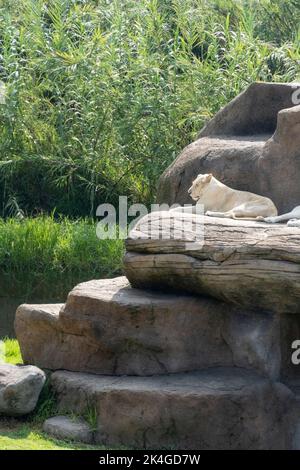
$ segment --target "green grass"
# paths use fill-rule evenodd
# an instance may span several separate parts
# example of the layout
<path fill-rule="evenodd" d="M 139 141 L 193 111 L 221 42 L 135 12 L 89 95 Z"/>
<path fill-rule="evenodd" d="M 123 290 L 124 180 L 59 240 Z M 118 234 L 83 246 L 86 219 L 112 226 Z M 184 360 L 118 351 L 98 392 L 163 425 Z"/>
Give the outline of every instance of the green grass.
<path fill-rule="evenodd" d="M 4 354 L 5 362 L 12 364 L 19 364 L 23 363 L 20 350 L 19 345 L 17 340 L 8 338 L 4 338 L 3 340 L 4 346 Z"/>
<path fill-rule="evenodd" d="M 95 278 L 112 277 L 120 274 L 124 249 L 123 240 L 99 240 L 96 235 L 96 224 L 90 219 L 84 219 L 73 221 L 64 217 L 57 221 L 52 217 L 41 216 L 34 218 L 27 218 L 20 220 L 11 218 L 6 220 L 0 219 L 0 280 L 1 290 L 6 296 L 19 297 L 29 300 L 37 297 L 63 301 L 71 288 L 78 283 Z"/>
<path fill-rule="evenodd" d="M 30 214 L 49 213 L 56 207 L 57 213 L 72 216 L 94 216 L 97 205 L 104 201 L 115 202 L 119 194 L 129 195 L 132 201 L 153 202 L 158 177 L 184 146 L 195 138 L 201 128 L 216 111 L 254 80 L 287 82 L 299 79 L 300 21 L 300 4 L 297 0 L 9 0 L 0 0 L 0 39 L 1 43 L 0 78 L 7 85 L 6 102 L 0 106 L 0 215 L 5 216 L 26 212 Z"/>
<path fill-rule="evenodd" d="M 105 447 L 80 444 L 51 438 L 42 432 L 40 427 L 29 424 L 23 423 L 13 419 L 0 419 L 0 450 L 86 450 L 105 449 Z"/>

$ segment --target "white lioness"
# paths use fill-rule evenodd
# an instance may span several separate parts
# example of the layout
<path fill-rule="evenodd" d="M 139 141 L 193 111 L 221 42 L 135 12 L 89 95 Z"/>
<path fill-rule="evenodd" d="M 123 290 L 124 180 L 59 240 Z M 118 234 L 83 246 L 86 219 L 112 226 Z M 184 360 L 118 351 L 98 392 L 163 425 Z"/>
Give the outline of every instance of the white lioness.
<path fill-rule="evenodd" d="M 277 210 L 273 202 L 268 198 L 245 191 L 241 191 L 230 188 L 216 179 L 212 174 L 199 174 L 188 191 L 193 200 L 197 201 L 197 204 L 203 204 L 205 215 L 216 217 L 221 217 L 237 219 L 262 220 L 266 217 L 273 216 L 277 216 Z M 187 212 L 196 212 L 195 206 L 189 207 L 180 207 L 172 209 L 172 211 Z"/>

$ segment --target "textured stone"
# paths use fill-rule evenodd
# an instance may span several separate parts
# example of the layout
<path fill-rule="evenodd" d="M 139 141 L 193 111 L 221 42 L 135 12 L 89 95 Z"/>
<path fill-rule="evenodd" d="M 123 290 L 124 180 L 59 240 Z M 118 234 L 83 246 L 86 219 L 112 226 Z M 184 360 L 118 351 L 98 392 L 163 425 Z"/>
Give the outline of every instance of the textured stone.
<path fill-rule="evenodd" d="M 273 200 L 281 213 L 287 212 L 297 206 L 299 206 L 300 196 L 300 187 L 299 183 L 300 173 L 300 105 L 293 108 L 281 110 L 278 114 L 278 119 L 276 131 L 272 137 L 265 144 L 262 154 L 258 160 L 257 171 L 257 175 L 259 178 L 260 191 Z"/>
<path fill-rule="evenodd" d="M 58 371 L 51 375 L 51 383 L 61 409 L 83 414 L 88 406 L 93 406 L 97 410 L 98 424 L 94 439 L 101 444 L 143 448 L 213 449 L 285 449 L 290 447 L 295 428 L 293 417 L 290 412 L 293 407 L 294 396 L 286 386 L 272 382 L 254 374 L 238 368 L 214 368 L 200 372 L 144 377 L 113 377 Z"/>
<path fill-rule="evenodd" d="M 126 244 L 128 252 L 124 262 L 125 273 L 134 288 L 148 287 L 161 289 L 168 288 L 211 296 L 227 302 L 282 313 L 300 313 L 299 305 L 300 297 L 300 229 L 279 224 L 273 225 L 251 221 L 241 221 L 203 216 L 198 216 L 198 222 L 204 226 L 204 242 L 192 243 L 194 233 L 186 231 L 184 239 L 176 239 L 175 235 L 179 227 L 186 226 L 193 215 L 176 213 L 172 223 L 168 212 L 158 212 L 150 214 L 139 221 L 135 228 L 130 234 Z M 153 227 L 163 235 L 161 239 L 151 234 Z M 165 230 L 171 229 L 169 239 L 163 239 Z"/>
<path fill-rule="evenodd" d="M 64 304 L 23 304 L 17 308 L 14 325 L 16 334 L 20 346 L 23 362 L 29 364 L 34 364 L 43 368 L 48 368 L 48 363 L 51 358 L 59 368 L 56 358 L 60 353 L 58 348 L 63 348 L 63 335 L 58 321 L 59 317 L 59 312 Z M 37 347 L 42 349 L 42 357 L 37 356 Z"/>
<path fill-rule="evenodd" d="M 213 366 L 239 366 L 254 369 L 273 378 L 278 378 L 282 367 L 280 344 L 280 329 L 278 319 L 275 315 L 249 312 L 209 298 L 132 289 L 123 276 L 115 279 L 92 281 L 78 285 L 70 294 L 64 309 L 60 306 L 24 305 L 19 307 L 16 316 L 15 327 L 24 362 L 55 370 L 60 369 L 105 374 L 151 375 L 192 370 Z"/>
<path fill-rule="evenodd" d="M 295 106 L 292 100 L 293 94 L 300 86 L 295 84 L 253 83 L 242 93 L 217 113 L 201 132 L 198 139 L 186 147 L 174 162 L 167 169 L 160 179 L 158 191 L 158 202 L 171 204 L 175 203 L 184 204 L 193 202 L 187 192 L 192 182 L 199 173 L 211 173 L 223 183 L 233 188 L 257 193 L 271 198 L 280 212 L 285 212 L 300 204 L 300 106 Z"/>
<path fill-rule="evenodd" d="M 43 431 L 48 434 L 56 438 L 60 439 L 69 440 L 91 444 L 93 443 L 93 432 L 86 421 L 82 418 L 63 416 L 56 416 L 46 420 L 43 425 Z"/>
<path fill-rule="evenodd" d="M 25 415 L 33 411 L 37 403 L 40 393 L 45 382 L 45 375 L 43 371 L 33 366 L 18 366 L 10 364 L 0 363 L 0 415 L 15 416 Z"/>
<path fill-rule="evenodd" d="M 291 405 L 294 418 L 294 424 L 295 430 L 293 434 L 290 448 L 293 450 L 300 450 L 300 385 L 299 374 L 297 379 L 288 379 L 286 382 L 286 386 L 291 390 L 294 395 L 293 401 Z"/>

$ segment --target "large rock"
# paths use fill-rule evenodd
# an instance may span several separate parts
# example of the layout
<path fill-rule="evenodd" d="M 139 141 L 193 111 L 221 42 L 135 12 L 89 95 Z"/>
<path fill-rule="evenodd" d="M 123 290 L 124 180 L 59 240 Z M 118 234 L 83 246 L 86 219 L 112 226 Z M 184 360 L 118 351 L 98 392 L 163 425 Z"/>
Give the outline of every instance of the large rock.
<path fill-rule="evenodd" d="M 43 371 L 33 366 L 19 366 L 1 363 L 0 366 L 0 415 L 13 416 L 18 416 L 25 415 L 33 411 L 37 403 L 40 393 L 45 382 L 45 375 Z"/>
<path fill-rule="evenodd" d="M 300 86 L 295 84 L 253 83 L 242 93 L 217 113 L 201 132 L 197 140 L 185 148 L 175 161 L 167 169 L 160 179 L 158 191 L 158 202 L 171 204 L 175 203 L 184 204 L 193 202 L 187 192 L 194 178 L 200 173 L 212 173 L 218 179 L 232 188 L 254 192 L 271 198 L 281 212 L 289 210 L 300 203 L 300 106 L 295 106 L 293 99 L 293 94 Z"/>
<path fill-rule="evenodd" d="M 204 239 L 193 244 L 193 236 L 198 240 L 196 231 L 185 231 L 183 240 L 176 238 L 176 233 L 189 224 L 196 217 L 189 214 L 174 213 L 174 218 L 170 221 L 170 212 L 152 213 L 140 220 L 135 228 L 130 234 L 126 244 L 128 250 L 124 264 L 126 276 L 134 287 L 171 288 L 182 291 L 211 296 L 230 303 L 282 313 L 300 313 L 300 229 L 279 224 L 273 225 L 260 222 L 244 221 L 203 216 L 197 216 L 197 224 L 204 227 Z M 156 233 L 161 233 L 161 238 L 156 237 Z"/>
<path fill-rule="evenodd" d="M 236 368 L 217 368 L 199 372 L 148 377 L 113 377 L 58 371 L 51 375 L 51 383 L 61 409 L 83 415 L 89 407 L 96 409 L 98 423 L 95 438 L 96 442 L 109 446 L 120 446 L 156 449 L 166 448 L 191 449 L 287 449 L 291 447 L 295 428 L 293 412 L 294 397 L 290 390 L 282 384 L 271 382 L 251 372 Z"/>
<path fill-rule="evenodd" d="M 66 305 L 23 305 L 18 308 L 16 316 L 15 327 L 24 362 L 55 370 L 63 369 L 103 374 L 117 374 L 148 375 L 193 370 L 210 366 L 238 366 L 255 369 L 271 377 L 278 378 L 283 367 L 280 346 L 280 325 L 275 315 L 257 314 L 211 299 L 192 296 L 132 289 L 124 276 L 115 279 L 92 281 L 78 285 L 69 294 Z"/>
<path fill-rule="evenodd" d="M 19 306 L 16 312 L 14 325 L 16 334 L 21 351 L 23 362 L 26 364 L 34 364 L 39 367 L 44 368 L 48 368 L 50 360 L 59 368 L 60 364 L 56 358 L 65 350 L 63 344 L 63 335 L 58 320 L 60 311 L 64 304 L 36 304 L 33 306 L 26 304 Z M 74 341 L 72 346 L 76 349 Z M 37 356 L 37 350 L 41 352 Z"/>

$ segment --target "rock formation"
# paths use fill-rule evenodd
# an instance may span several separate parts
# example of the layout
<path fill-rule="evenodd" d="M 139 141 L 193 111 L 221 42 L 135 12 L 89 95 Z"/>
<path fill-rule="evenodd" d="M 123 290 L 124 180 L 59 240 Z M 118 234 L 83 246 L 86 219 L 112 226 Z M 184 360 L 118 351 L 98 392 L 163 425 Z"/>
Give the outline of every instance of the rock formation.
<path fill-rule="evenodd" d="M 127 252 L 124 261 L 125 277 L 90 281 L 76 286 L 70 293 L 64 305 L 21 305 L 17 310 L 15 327 L 24 361 L 54 371 L 50 380 L 61 412 L 67 411 L 83 416 L 92 408 L 97 416 L 97 428 L 92 435 L 93 441 L 110 446 L 125 446 L 143 448 L 214 449 L 300 449 L 300 367 L 291 361 L 293 340 L 300 339 L 300 228 L 186 214 L 153 213 L 139 221 L 126 242 Z M 271 197 L 282 212 L 300 203 L 299 163 L 300 107 L 292 107 L 291 96 L 295 88 L 291 85 L 254 84 L 216 115 L 202 132 L 199 139 L 185 150 L 163 176 L 160 183 L 159 201 L 189 203 L 187 189 L 196 174 L 211 172 L 220 180 L 234 188 L 256 192 Z M 81 433 L 78 427 L 70 429 L 65 419 L 54 422 L 53 432 Z"/>
<path fill-rule="evenodd" d="M 17 312 L 15 326 L 23 357 L 26 363 L 34 363 L 40 367 L 54 370 L 63 369 L 99 374 L 132 375 L 142 376 L 191 371 L 209 367 L 223 366 L 230 367 L 236 366 L 255 369 L 259 373 L 278 379 L 287 367 L 286 361 L 281 359 L 280 334 L 280 324 L 277 318 L 271 315 L 257 314 L 209 298 L 156 292 L 131 288 L 125 276 L 109 280 L 90 281 L 79 285 L 70 293 L 65 306 L 58 305 L 54 308 L 49 306 L 29 305 L 20 306 Z M 264 349 L 260 346 L 261 337 L 264 342 Z"/>
<path fill-rule="evenodd" d="M 24 361 L 53 370 L 51 384 L 57 398 L 59 409 L 83 415 L 92 407 L 97 414 L 98 425 L 93 435 L 94 442 L 110 445 L 122 445 L 147 448 L 163 447 L 191 449 L 286 449 L 299 447 L 297 428 L 300 416 L 298 366 L 291 363 L 291 344 L 300 334 L 300 318 L 296 308 L 298 291 L 299 229 L 276 225 L 203 217 L 205 238 L 200 248 L 192 232 L 186 232 L 186 239 L 148 239 L 147 226 L 163 236 L 165 215 L 154 213 L 139 222 L 128 238 L 125 271 L 133 286 L 123 277 L 107 280 L 90 281 L 77 286 L 70 292 L 65 305 L 21 305 L 17 311 L 15 325 Z M 172 233 L 176 232 L 178 220 L 191 216 L 187 214 L 176 214 Z"/>

